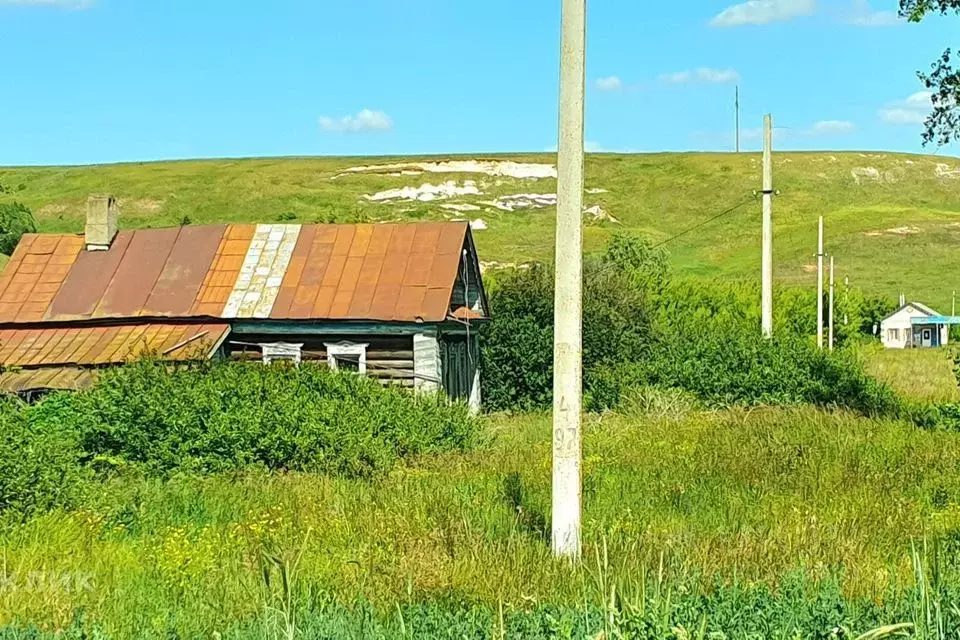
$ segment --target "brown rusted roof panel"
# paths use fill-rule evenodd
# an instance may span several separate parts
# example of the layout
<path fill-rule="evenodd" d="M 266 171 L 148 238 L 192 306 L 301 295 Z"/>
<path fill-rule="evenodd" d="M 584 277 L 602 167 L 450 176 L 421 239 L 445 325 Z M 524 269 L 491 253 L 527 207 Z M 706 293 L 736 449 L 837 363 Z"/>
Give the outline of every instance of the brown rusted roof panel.
<path fill-rule="evenodd" d="M 183 226 L 180 232 L 154 288 L 146 302 L 140 315 L 151 316 L 184 316 L 189 314 L 198 298 L 201 287 L 217 256 L 218 249 L 227 229 L 226 225 Z"/>
<path fill-rule="evenodd" d="M 283 225 L 286 246 L 273 261 L 270 257 L 274 240 L 262 236 L 279 232 L 270 225 L 208 225 L 120 232 L 109 250 L 103 252 L 83 251 L 83 236 L 26 235 L 0 277 L 0 324 L 109 318 L 166 317 L 235 317 L 248 306 L 247 294 L 260 291 L 259 303 L 248 312 L 275 319 L 326 319 L 404 321 L 443 321 L 448 310 L 439 300 L 450 300 L 469 226 L 465 223 L 419 223 L 371 225 Z M 50 353 L 35 354 L 41 359 L 83 347 L 62 341 L 48 346 Z M 108 343 L 85 347 L 111 360 Z M 130 347 L 113 335 L 113 349 L 120 353 Z"/>
<path fill-rule="evenodd" d="M 280 290 L 272 308 L 271 315 L 275 317 L 285 318 L 290 316 L 292 306 L 312 249 L 317 226 L 309 225 L 302 228 L 281 285 Z"/>
<path fill-rule="evenodd" d="M 231 328 L 225 323 L 175 325 L 150 323 L 99 327 L 73 327 L 54 329 L 33 328 L 0 330 L 0 365 L 7 367 L 41 367 L 71 365 L 97 365 L 121 363 L 149 354 L 168 360 L 180 360 L 206 358 L 220 345 Z"/>
<path fill-rule="evenodd" d="M 79 390 L 91 386 L 98 376 L 96 371 L 66 367 L 50 367 L 46 368 L 18 371 L 11 371 L 0 373 L 0 391 L 7 393 L 20 393 L 32 391 L 53 390 Z"/>
<path fill-rule="evenodd" d="M 19 244 L 0 277 L 0 322 L 33 322 L 42 320 L 52 300 L 59 289 L 82 246 L 82 237 L 69 235 L 52 235 L 42 236 L 28 233 Z"/>
<path fill-rule="evenodd" d="M 130 231 L 120 231 L 108 251 L 81 251 L 63 283 L 58 293 L 53 300 L 46 318 L 52 320 L 85 319 L 91 317 L 109 285 L 134 234 Z"/>
<path fill-rule="evenodd" d="M 256 225 L 244 224 L 234 224 L 228 226 L 220 242 L 209 270 L 204 278 L 190 315 L 210 316 L 218 317 L 222 314 L 239 274 L 256 229 Z"/>
<path fill-rule="evenodd" d="M 155 229 L 135 232 L 114 275 L 94 313 L 94 317 L 136 317 L 140 314 L 164 267 L 180 232 L 180 227 L 179 228 Z"/>

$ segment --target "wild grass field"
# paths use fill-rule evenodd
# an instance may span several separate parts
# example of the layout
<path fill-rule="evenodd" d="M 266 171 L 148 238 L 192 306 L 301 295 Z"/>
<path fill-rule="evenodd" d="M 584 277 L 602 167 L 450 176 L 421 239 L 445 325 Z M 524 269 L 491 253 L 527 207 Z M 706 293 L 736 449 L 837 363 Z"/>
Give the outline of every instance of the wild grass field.
<path fill-rule="evenodd" d="M 18 200 L 33 208 L 42 231 L 82 231 L 85 198 L 92 192 L 111 192 L 121 199 L 122 225 L 127 228 L 213 222 L 334 222 L 441 219 L 458 216 L 483 220 L 488 228 L 475 233 L 482 261 L 514 263 L 549 259 L 552 253 L 554 207 L 506 212 L 481 203 L 512 193 L 555 193 L 554 179 L 524 179 L 461 173 L 425 173 L 421 175 L 388 175 L 395 172 L 342 174 L 347 167 L 415 161 L 410 158 L 279 158 L 166 162 L 80 167 L 0 167 L 0 202 Z M 837 275 L 868 292 L 896 296 L 901 292 L 941 309 L 947 309 L 953 287 L 949 275 L 960 269 L 960 256 L 952 249 L 960 239 L 960 161 L 954 158 L 886 153 L 823 153 L 777 153 L 775 163 L 775 242 L 776 276 L 779 283 L 814 286 L 817 216 L 826 216 L 826 250 L 836 256 Z M 586 205 L 599 205 L 618 221 L 588 221 L 584 243 L 588 251 L 598 251 L 618 228 L 636 231 L 659 242 L 733 207 L 739 207 L 707 226 L 669 243 L 675 269 L 682 274 L 752 279 L 759 270 L 759 217 L 760 157 L 756 154 L 686 154 L 588 155 Z M 473 179 L 483 194 L 431 201 L 372 202 L 361 197 L 390 189 Z M 555 154 L 486 156 L 484 158 L 554 164 Z M 478 210 L 459 212 L 441 208 L 441 204 L 473 204 Z"/>
<path fill-rule="evenodd" d="M 934 402 L 960 402 L 960 388 L 952 371 L 955 348 L 931 349 L 891 350 L 882 348 L 879 344 L 871 344 L 862 348 L 861 353 L 868 373 L 908 397 L 923 401 Z"/>
<path fill-rule="evenodd" d="M 550 418 L 544 414 L 486 419 L 487 444 L 472 452 L 430 455 L 405 464 L 377 483 L 318 475 L 242 473 L 201 478 L 185 476 L 164 481 L 133 478 L 112 481 L 77 511 L 51 513 L 3 525 L 0 541 L 5 588 L 0 589 L 0 637 L 28 637 L 26 629 L 98 632 L 109 638 L 310 637 L 591 637 L 620 629 L 625 637 L 824 638 L 844 623 L 857 633 L 890 623 L 922 623 L 928 612 L 954 626 L 960 586 L 957 531 L 960 526 L 960 435 L 808 408 L 703 411 L 653 402 L 639 414 L 592 416 L 586 422 L 584 485 L 584 565 L 578 571 L 551 559 L 548 534 L 550 487 Z M 519 632 L 530 615 L 546 626 L 535 635 Z M 566 617 L 576 622 L 567 635 L 545 621 Z M 918 574 L 929 590 L 927 606 L 918 594 Z M 701 629 L 715 635 L 685 636 L 676 629 Z M 934 623 L 916 637 L 939 637 Z M 447 614 L 450 631 L 436 629 Z"/>

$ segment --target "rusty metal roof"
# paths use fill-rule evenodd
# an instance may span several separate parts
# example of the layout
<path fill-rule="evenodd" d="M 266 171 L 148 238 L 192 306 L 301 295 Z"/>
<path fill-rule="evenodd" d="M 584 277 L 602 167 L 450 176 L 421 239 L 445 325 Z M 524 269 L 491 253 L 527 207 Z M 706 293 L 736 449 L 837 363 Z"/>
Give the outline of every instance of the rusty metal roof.
<path fill-rule="evenodd" d="M 53 365 L 91 366 L 124 363 L 147 354 L 153 354 L 166 360 L 207 359 L 222 343 L 231 328 L 228 324 L 143 324 L 74 327 L 68 326 L 0 329 L 0 367 L 39 367 Z"/>
<path fill-rule="evenodd" d="M 8 371 L 0 373 L 0 392 L 7 393 L 23 393 L 33 391 L 58 390 L 79 390 L 92 386 L 97 376 L 97 370 L 83 369 L 72 367 L 47 367 L 39 369 Z"/>
<path fill-rule="evenodd" d="M 7 324 L 147 318 L 262 318 L 288 320 L 324 320 L 443 321 L 449 314 L 453 290 L 465 249 L 475 261 L 466 222 L 438 223 L 335 225 L 260 224 L 207 225 L 119 232 L 108 251 L 84 252 L 82 236 L 28 234 L 23 239 L 0 277 L 0 324 Z"/>

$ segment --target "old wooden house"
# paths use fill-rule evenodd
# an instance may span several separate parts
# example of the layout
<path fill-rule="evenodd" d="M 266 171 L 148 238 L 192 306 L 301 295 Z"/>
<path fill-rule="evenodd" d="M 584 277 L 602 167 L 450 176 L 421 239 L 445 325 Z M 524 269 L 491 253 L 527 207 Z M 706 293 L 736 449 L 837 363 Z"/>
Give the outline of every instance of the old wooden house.
<path fill-rule="evenodd" d="M 90 198 L 84 235 L 32 234 L 24 236 L 0 277 L 0 389 L 24 395 L 54 389 L 76 389 L 90 384 L 101 368 L 134 359 L 148 352 L 163 359 L 226 358 L 256 359 L 268 364 L 277 360 L 315 361 L 421 391 L 441 390 L 477 409 L 480 405 L 477 330 L 489 313 L 471 230 L 466 222 L 358 225 L 228 224 L 118 231 L 115 202 L 107 196 Z"/>

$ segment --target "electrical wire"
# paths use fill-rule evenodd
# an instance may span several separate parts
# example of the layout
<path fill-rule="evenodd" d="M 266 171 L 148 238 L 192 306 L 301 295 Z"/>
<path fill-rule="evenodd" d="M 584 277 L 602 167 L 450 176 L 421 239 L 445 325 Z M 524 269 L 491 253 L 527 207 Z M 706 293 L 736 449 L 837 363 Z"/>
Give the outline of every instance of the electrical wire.
<path fill-rule="evenodd" d="M 677 239 L 706 226 L 715 221 L 736 211 L 747 204 L 754 201 L 753 196 L 719 213 L 662 241 L 651 246 L 652 249 L 659 248 Z M 615 263 L 611 263 L 599 269 L 591 275 L 595 277 L 603 274 L 610 270 L 619 268 L 621 266 Z"/>
<path fill-rule="evenodd" d="M 752 197 L 732 207 L 676 234 L 652 246 L 652 248 L 659 248 L 675 240 L 701 228 L 725 216 L 730 214 L 749 203 L 753 201 Z"/>

